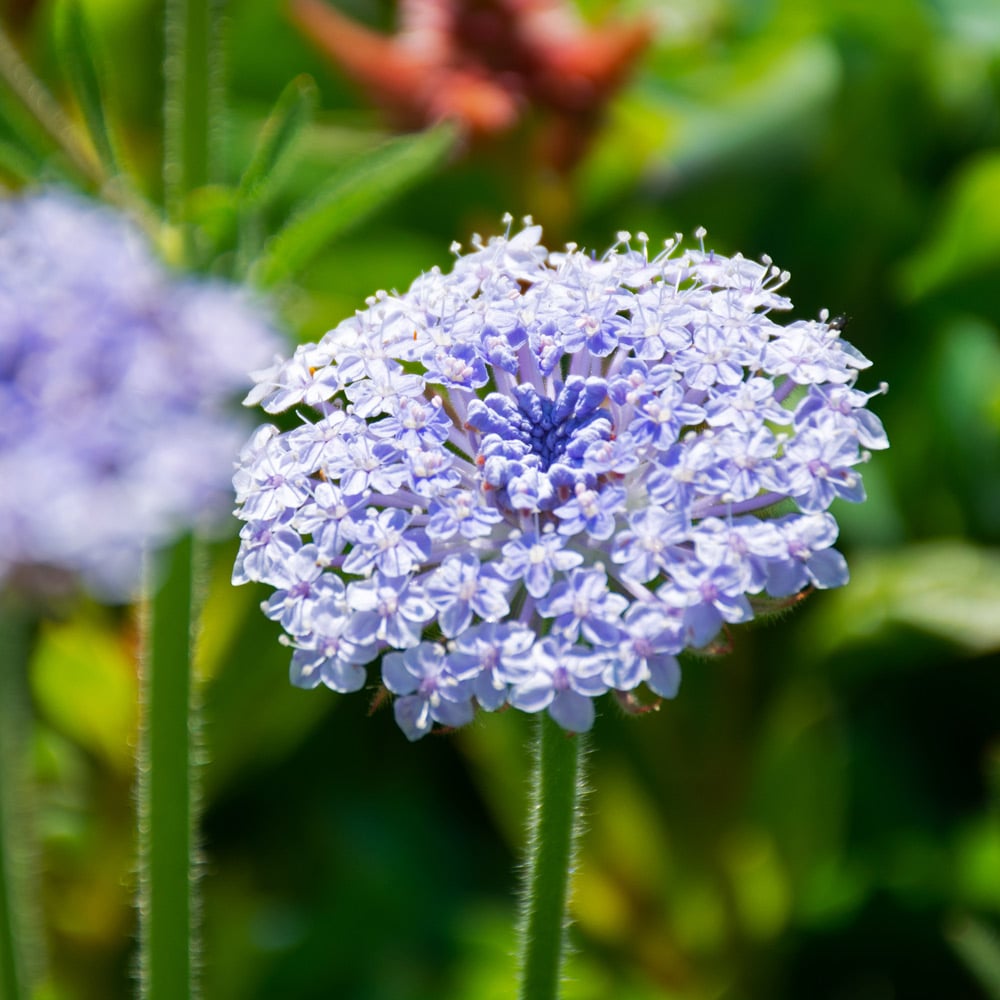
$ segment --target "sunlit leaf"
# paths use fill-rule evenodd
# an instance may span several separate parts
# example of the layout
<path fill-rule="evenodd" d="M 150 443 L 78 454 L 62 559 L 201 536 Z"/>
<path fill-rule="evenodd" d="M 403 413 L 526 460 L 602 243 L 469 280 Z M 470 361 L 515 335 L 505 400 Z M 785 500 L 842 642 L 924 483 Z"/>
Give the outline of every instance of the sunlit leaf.
<path fill-rule="evenodd" d="M 270 115 L 261 128 L 253 154 L 241 178 L 238 189 L 241 202 L 255 202 L 261 199 L 291 153 L 304 128 L 311 120 L 316 103 L 317 89 L 311 78 L 303 75 L 292 80 L 283 91 Z"/>
<path fill-rule="evenodd" d="M 369 154 L 357 159 L 337 173 L 313 202 L 297 213 L 276 236 L 257 269 L 256 278 L 262 284 L 269 285 L 293 275 L 306 265 L 330 241 L 412 186 L 442 163 L 453 145 L 455 133 L 452 127 L 443 125 L 416 135 L 394 139 Z"/>
<path fill-rule="evenodd" d="M 1000 266 L 1000 153 L 984 153 L 962 167 L 948 189 L 938 220 L 925 241 L 903 265 L 899 273 L 899 284 L 906 299 L 916 300 L 960 279 Z"/>
<path fill-rule="evenodd" d="M 763 829 L 744 828 L 730 835 L 723 847 L 723 861 L 730 878 L 732 896 L 742 928 L 750 937 L 765 940 L 775 937 L 783 930 L 789 918 L 791 907 L 791 890 L 788 876 L 774 842 Z"/>
<path fill-rule="evenodd" d="M 685 103 L 677 107 L 675 118 L 676 126 L 672 141 L 663 148 L 658 167 L 670 172 L 695 170 L 708 164 L 720 163 L 735 155 L 759 153 L 772 156 L 798 141 L 832 98 L 841 79 L 841 63 L 836 49 L 827 41 L 816 38 L 803 40 L 784 51 L 768 51 L 765 58 L 748 64 L 745 77 L 737 86 L 702 89 L 703 94 L 723 97 L 698 107 Z"/>
<path fill-rule="evenodd" d="M 941 540 L 894 551 L 858 553 L 852 558 L 850 586 L 825 595 L 817 631 L 827 652 L 854 641 L 867 641 L 894 626 L 905 626 L 952 642 L 969 653 L 984 654 L 1000 648 L 1000 550 L 982 548 L 957 540 Z"/>
<path fill-rule="evenodd" d="M 102 184 L 106 179 L 101 167 L 95 160 L 92 153 L 81 140 L 78 130 L 24 60 L 0 24 L 0 114 L 6 124 L 27 147 L 44 155 L 53 146 L 65 156 L 65 165 L 79 181 L 92 185 Z"/>
<path fill-rule="evenodd" d="M 948 937 L 953 947 L 982 986 L 991 1000 L 1000 1000 L 1000 935 L 982 923 L 970 917 L 965 917 L 956 922 L 949 928 Z"/>
<path fill-rule="evenodd" d="M 965 905 L 1000 914 L 1000 815 L 981 817 L 961 831 L 956 843 L 956 862 L 957 888 Z"/>
<path fill-rule="evenodd" d="M 731 165 L 737 157 L 773 158 L 786 155 L 789 147 L 801 143 L 832 99 L 842 76 L 839 58 L 833 46 L 818 37 L 778 49 L 772 41 L 765 52 L 751 52 L 738 67 L 737 79 L 722 78 L 722 67 L 713 63 L 698 79 L 676 80 L 673 87 L 664 86 L 662 78 L 647 78 L 617 104 L 610 127 L 601 135 L 597 149 L 584 168 L 585 180 L 581 187 L 592 207 L 641 183 L 655 187 L 674 187 L 689 175 L 698 176 L 706 169 Z"/>
<path fill-rule="evenodd" d="M 102 622 L 82 618 L 45 626 L 42 630 L 32 665 L 31 679 L 34 696 L 43 715 L 59 730 L 118 770 L 127 771 L 132 765 L 137 726 L 137 676 L 135 666 L 115 631 Z"/>
<path fill-rule="evenodd" d="M 67 76 L 85 121 L 97 154 L 109 175 L 119 173 L 118 161 L 106 113 L 106 101 L 100 63 L 81 5 L 75 0 L 71 0 L 61 6 L 60 30 L 57 34 L 60 59 L 66 70 Z"/>
<path fill-rule="evenodd" d="M 7 173 L 22 182 L 30 181 L 37 176 L 39 168 L 39 160 L 24 149 L 10 142 L 0 141 L 0 170 Z"/>
<path fill-rule="evenodd" d="M 574 882 L 573 913 L 580 926 L 589 936 L 612 945 L 619 943 L 641 912 L 652 933 L 666 934 L 660 902 L 668 888 L 676 860 L 670 839 L 665 835 L 660 818 L 636 777 L 627 767 L 598 768 L 591 798 L 586 801 L 585 812 L 588 817 L 587 850 Z"/>
<path fill-rule="evenodd" d="M 193 260 L 204 262 L 206 266 L 218 265 L 220 255 L 234 247 L 238 222 L 238 213 L 235 190 L 222 185 L 210 184 L 193 189 L 186 198 L 179 221 L 187 227 L 189 257 Z"/>

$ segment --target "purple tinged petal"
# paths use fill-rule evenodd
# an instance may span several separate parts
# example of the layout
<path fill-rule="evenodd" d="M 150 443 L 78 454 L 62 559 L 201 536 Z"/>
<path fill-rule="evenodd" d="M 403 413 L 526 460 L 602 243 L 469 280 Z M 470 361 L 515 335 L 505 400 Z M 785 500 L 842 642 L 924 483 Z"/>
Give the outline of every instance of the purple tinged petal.
<path fill-rule="evenodd" d="M 541 674 L 535 674 L 529 679 L 518 684 L 509 692 L 508 699 L 511 705 L 529 713 L 534 713 L 547 708 L 555 697 L 555 691 L 549 677 Z"/>
<path fill-rule="evenodd" d="M 412 694 L 417 688 L 419 680 L 407 667 L 403 653 L 393 652 L 384 654 L 382 661 L 382 679 L 388 689 L 393 693 L 403 695 Z"/>
<path fill-rule="evenodd" d="M 322 675 L 313 650 L 296 650 L 290 663 L 289 678 L 292 685 L 305 689 L 313 689 L 321 683 Z"/>
<path fill-rule="evenodd" d="M 749 621 L 753 618 L 752 608 L 745 594 L 741 594 L 733 596 L 722 594 L 717 597 L 714 603 L 724 621 L 731 624 Z"/>
<path fill-rule="evenodd" d="M 652 657 L 647 661 L 648 667 L 648 675 L 646 683 L 650 690 L 663 698 L 674 698 L 678 692 L 681 680 L 681 673 L 677 658 L 668 654 L 661 654 Z"/>
<path fill-rule="evenodd" d="M 433 720 L 429 703 L 424 699 L 413 695 L 409 695 L 395 699 L 393 706 L 394 717 L 399 727 L 409 741 L 414 742 L 429 733 L 433 724 Z"/>
<path fill-rule="evenodd" d="M 500 709 L 507 701 L 508 688 L 506 684 L 501 681 L 496 673 L 490 672 L 482 672 L 475 678 L 473 690 L 477 703 L 486 711 L 492 712 Z"/>
<path fill-rule="evenodd" d="M 436 721 L 443 725 L 457 728 L 471 722 L 474 716 L 474 710 L 471 699 L 467 698 L 460 701 L 442 700 L 436 705 L 432 707 L 432 714 Z"/>
<path fill-rule="evenodd" d="M 570 732 L 577 733 L 589 731 L 592 727 L 595 716 L 595 711 L 592 699 L 571 690 L 559 692 L 548 707 L 549 714 L 560 726 Z"/>
<path fill-rule="evenodd" d="M 356 611 L 351 617 L 345 629 L 345 636 L 351 641 L 358 643 L 372 643 L 377 640 L 382 619 L 375 611 Z"/>
<path fill-rule="evenodd" d="M 362 689 L 367 681 L 367 673 L 361 666 L 340 658 L 327 658 L 323 663 L 321 669 L 321 677 L 324 684 L 331 689 L 341 693 L 350 693 Z"/>
<path fill-rule="evenodd" d="M 699 603 L 688 608 L 685 615 L 685 626 L 691 647 L 697 649 L 704 647 L 715 638 L 722 626 L 723 622 L 722 616 L 714 604 L 706 603 Z"/>
<path fill-rule="evenodd" d="M 471 606 L 468 602 L 456 601 L 438 615 L 438 623 L 445 636 L 454 637 L 467 629 L 472 622 L 473 614 Z"/>
<path fill-rule="evenodd" d="M 548 591 L 551 585 L 553 577 L 552 567 L 547 563 L 535 562 L 528 565 L 524 578 L 525 585 L 529 594 L 535 598 L 543 597 Z"/>
<path fill-rule="evenodd" d="M 813 554 L 806 564 L 811 581 L 818 589 L 827 589 L 846 585 L 849 580 L 849 572 L 846 560 L 841 553 L 833 549 L 827 549 Z"/>
<path fill-rule="evenodd" d="M 768 594 L 774 597 L 785 597 L 800 592 L 809 582 L 809 576 L 804 563 L 793 559 L 788 559 L 781 561 L 769 563 L 766 569 L 766 587 Z"/>

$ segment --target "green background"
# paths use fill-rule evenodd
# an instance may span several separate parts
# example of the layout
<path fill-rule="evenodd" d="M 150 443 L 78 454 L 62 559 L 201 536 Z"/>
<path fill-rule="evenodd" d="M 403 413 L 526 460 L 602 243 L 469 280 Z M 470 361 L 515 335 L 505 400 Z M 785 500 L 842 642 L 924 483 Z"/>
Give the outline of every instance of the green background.
<path fill-rule="evenodd" d="M 280 286 L 279 305 L 292 339 L 315 340 L 378 288 L 405 288 L 422 269 L 449 263 L 449 242 L 500 230 L 502 213 L 532 214 L 556 248 L 568 239 L 602 251 L 622 228 L 660 238 L 704 226 L 721 253 L 768 254 L 789 271 L 796 316 L 845 315 L 845 336 L 875 362 L 859 385 L 891 390 L 873 401 L 893 444 L 864 468 L 869 502 L 835 507 L 853 580 L 843 591 L 817 594 L 782 619 L 735 632 L 730 655 L 687 659 L 679 698 L 638 719 L 603 703 L 592 735 L 587 823 L 576 886 L 567 1000 L 977 1000 L 1000 997 L 1000 269 L 1000 10 L 994 0 L 672 0 L 614 5 L 618 14 L 653 13 L 657 38 L 606 113 L 587 156 L 570 176 L 555 176 L 536 155 L 547 120 L 539 111 L 507 138 L 457 153 L 444 167 L 325 246 L 295 283 Z M 288 652 L 257 608 L 265 590 L 228 586 L 234 541 L 215 543 L 205 566 L 203 842 L 204 985 L 208 1000 L 498 1000 L 512 995 L 517 870 L 524 818 L 530 720 L 514 712 L 482 717 L 464 731 L 407 744 L 384 704 L 287 685 Z M 130 995 L 134 945 L 132 775 L 136 712 L 135 615 L 87 604 L 42 627 L 33 663 L 46 918 L 60 1000 L 113 1000 Z M 223 175 L 239 177 L 257 128 L 286 82 L 307 71 L 319 86 L 319 112 L 269 206 L 266 225 L 276 227 L 329 177 L 386 137 L 386 122 L 295 30 L 277 1 L 233 0 L 226 6 L 227 123 L 218 145 Z M 158 195 L 163 10 L 149 0 L 89 0 L 83 5 L 107 66 L 112 121 L 147 194 Z M 70 107 L 55 38 L 61 3 L 7 3 L 5 18 L 31 65 Z M 354 0 L 345 10 L 387 31 L 395 13 L 374 0 Z M 209 189 L 192 210 L 226 230 L 226 199 Z M 588 1 L 580 15 L 598 23 L 613 7 Z"/>

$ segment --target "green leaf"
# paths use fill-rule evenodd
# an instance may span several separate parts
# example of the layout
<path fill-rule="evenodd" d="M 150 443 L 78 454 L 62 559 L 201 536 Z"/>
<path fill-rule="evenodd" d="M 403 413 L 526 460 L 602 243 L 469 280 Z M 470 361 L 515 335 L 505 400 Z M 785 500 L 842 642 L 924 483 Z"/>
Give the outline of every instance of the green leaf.
<path fill-rule="evenodd" d="M 45 626 L 41 633 L 33 661 L 31 678 L 34 697 L 42 713 L 54 727 L 123 774 L 132 768 L 132 753 L 137 727 L 137 680 L 135 666 L 115 632 L 101 621 L 83 619 Z"/>
<path fill-rule="evenodd" d="M 960 831 L 955 844 L 954 863 L 956 901 L 977 911 L 1000 913 L 1000 811 L 994 811 L 974 817 Z"/>
<path fill-rule="evenodd" d="M 47 156 L 53 147 L 64 155 L 64 162 L 57 161 L 52 165 L 59 169 L 65 167 L 76 180 L 92 187 L 101 187 L 107 179 L 99 162 L 95 160 L 92 151 L 82 142 L 78 130 L 24 60 L 0 24 L 0 114 L 9 128 L 25 146 L 43 156 Z"/>
<path fill-rule="evenodd" d="M 925 242 L 901 267 L 898 277 L 901 292 L 907 300 L 912 301 L 937 291 L 955 281 L 982 273 L 1000 264 L 1000 153 L 991 152 L 971 161 L 962 169 L 949 188 L 938 221 Z"/>
<path fill-rule="evenodd" d="M 899 551 L 859 553 L 851 559 L 851 585 L 823 596 L 823 611 L 815 633 L 823 637 L 824 652 L 831 652 L 853 642 L 866 641 L 893 627 L 905 626 L 948 641 L 973 654 L 986 654 L 1000 649 L 1000 550 L 980 548 L 954 539 L 914 545 Z"/>
<path fill-rule="evenodd" d="M 188 194 L 178 219 L 179 223 L 185 228 L 187 265 L 203 268 L 217 274 L 216 268 L 226 265 L 225 254 L 235 246 L 235 236 L 239 222 L 235 190 L 221 185 L 208 184 L 195 189 Z"/>
<path fill-rule="evenodd" d="M 595 148 L 582 167 L 580 192 L 591 213 L 629 194 L 639 182 L 671 185 L 746 161 L 783 162 L 791 151 L 801 150 L 820 127 L 841 83 L 842 64 L 835 46 L 821 37 L 810 37 L 789 43 L 768 40 L 748 48 L 723 68 L 717 61 L 693 75 L 680 72 L 647 74 L 618 98 L 609 111 L 609 123 L 596 137 Z"/>
<path fill-rule="evenodd" d="M 948 937 L 954 949 L 983 986 L 986 996 L 994 1000 L 1000 1000 L 1000 938 L 995 931 L 971 917 L 967 917 L 956 922 L 948 931 Z"/>
<path fill-rule="evenodd" d="M 299 136 L 312 119 L 317 99 L 317 87 L 308 75 L 301 75 L 291 81 L 282 92 L 271 113 L 261 128 L 252 157 L 240 180 L 238 191 L 239 197 L 243 202 L 259 203 L 288 158 Z"/>
<path fill-rule="evenodd" d="M 453 146 L 456 131 L 450 125 L 441 125 L 421 133 L 394 139 L 341 169 L 313 202 L 293 217 L 273 240 L 265 256 L 257 265 L 255 277 L 260 284 L 269 286 L 293 276 L 309 263 L 329 242 L 398 196 L 441 164 Z"/>
<path fill-rule="evenodd" d="M 792 874 L 797 885 L 808 886 L 818 864 L 835 862 L 843 846 L 847 805 L 846 770 L 847 749 L 836 716 L 833 698 L 821 679 L 795 676 L 771 699 L 754 757 L 748 808 L 758 827 L 772 835 L 785 868 Z M 786 807 L 790 799 L 799 806 L 793 810 Z"/>
<path fill-rule="evenodd" d="M 727 163 L 740 156 L 782 157 L 822 121 L 824 110 L 832 103 L 841 80 L 842 64 L 835 46 L 823 38 L 806 38 L 785 49 L 769 45 L 749 52 L 739 77 L 727 88 L 719 78 L 711 76 L 695 91 L 699 96 L 699 106 L 678 106 L 674 132 L 659 161 L 651 166 L 654 172 L 694 174 L 706 167 Z M 721 100 L 702 104 L 701 95 L 706 92 L 723 95 Z"/>
<path fill-rule="evenodd" d="M 65 67 L 71 88 L 82 113 L 97 154 L 108 173 L 114 175 L 121 173 L 105 110 L 105 92 L 102 82 L 101 64 L 88 28 L 83 10 L 78 0 L 70 0 L 64 4 L 56 35 L 60 59 Z"/>
<path fill-rule="evenodd" d="M 8 141 L 0 140 L 0 170 L 12 176 L 22 183 L 26 183 L 37 178 L 41 165 L 39 159 L 29 151 Z"/>

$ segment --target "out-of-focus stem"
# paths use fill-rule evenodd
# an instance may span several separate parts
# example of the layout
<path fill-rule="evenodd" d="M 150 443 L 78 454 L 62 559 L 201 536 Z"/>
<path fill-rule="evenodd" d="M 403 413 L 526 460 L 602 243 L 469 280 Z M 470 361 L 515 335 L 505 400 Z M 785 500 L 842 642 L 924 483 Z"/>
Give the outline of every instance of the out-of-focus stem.
<path fill-rule="evenodd" d="M 35 826 L 28 758 L 28 737 L 30 733 L 31 715 L 27 675 L 29 629 L 27 620 L 15 610 L 0 608 L 0 997 L 16 1000 L 29 1000 L 41 974 L 44 953 L 38 904 L 39 896 L 32 885 L 37 860 L 31 836 Z"/>
<path fill-rule="evenodd" d="M 193 702 L 192 651 L 192 541 L 186 538 L 165 555 L 166 573 L 147 605 L 142 666 L 142 721 L 138 772 L 140 875 L 139 899 L 140 921 L 140 993 L 145 1000 L 187 1000 L 197 996 L 196 965 L 198 950 L 195 932 L 196 845 L 195 834 L 197 792 L 195 746 L 198 713 Z"/>

